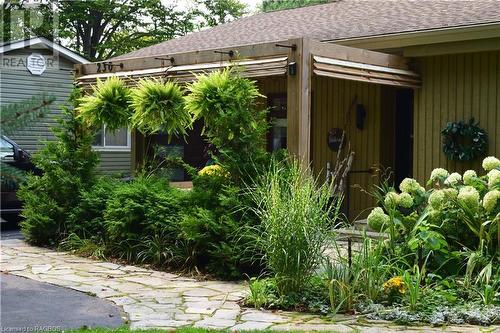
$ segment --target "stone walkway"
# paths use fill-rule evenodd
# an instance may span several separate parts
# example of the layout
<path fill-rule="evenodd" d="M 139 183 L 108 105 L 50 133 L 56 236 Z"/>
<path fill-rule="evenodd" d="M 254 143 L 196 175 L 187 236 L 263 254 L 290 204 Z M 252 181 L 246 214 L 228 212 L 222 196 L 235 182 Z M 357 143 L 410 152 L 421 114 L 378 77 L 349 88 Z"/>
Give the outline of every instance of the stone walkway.
<path fill-rule="evenodd" d="M 326 320 L 320 316 L 285 312 L 274 312 L 243 308 L 239 304 L 246 292 L 246 284 L 215 281 L 201 281 L 164 272 L 155 271 L 134 266 L 96 261 L 62 252 L 30 246 L 18 239 L 7 239 L 0 242 L 1 250 L 0 265 L 3 272 L 53 284 L 92 294 L 98 297 L 106 299 L 122 307 L 131 328 L 172 328 L 184 326 L 237 330 L 257 330 L 264 329 L 287 330 L 319 330 L 335 332 L 444 332 L 500 332 L 500 329 L 465 326 L 440 328 L 422 327 L 404 327 L 382 322 L 371 322 L 352 316 L 337 316 L 334 322 Z"/>

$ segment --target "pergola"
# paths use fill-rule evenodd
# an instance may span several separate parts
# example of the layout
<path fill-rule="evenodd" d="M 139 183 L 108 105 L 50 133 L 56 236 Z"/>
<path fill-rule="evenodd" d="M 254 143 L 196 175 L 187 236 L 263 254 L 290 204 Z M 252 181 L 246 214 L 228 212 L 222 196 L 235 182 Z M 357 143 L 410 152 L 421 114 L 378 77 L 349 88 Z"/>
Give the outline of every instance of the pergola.
<path fill-rule="evenodd" d="M 317 41 L 307 38 L 291 39 L 236 47 L 196 51 L 183 53 L 167 54 L 160 56 L 133 58 L 80 65 L 76 65 L 76 80 L 78 85 L 87 90 L 98 78 L 102 79 L 112 76 L 119 76 L 132 85 L 142 78 L 149 77 L 167 78 L 181 82 L 188 82 L 195 79 L 196 74 L 213 71 L 232 65 L 241 66 L 242 75 L 250 78 L 287 76 L 287 143 L 289 151 L 305 161 L 309 161 L 311 156 L 311 80 L 313 75 L 392 86 L 416 88 L 420 85 L 420 76 L 411 70 L 405 57 Z M 137 141 L 139 136 L 134 136 L 132 147 L 133 159 L 137 160 L 142 152 Z"/>

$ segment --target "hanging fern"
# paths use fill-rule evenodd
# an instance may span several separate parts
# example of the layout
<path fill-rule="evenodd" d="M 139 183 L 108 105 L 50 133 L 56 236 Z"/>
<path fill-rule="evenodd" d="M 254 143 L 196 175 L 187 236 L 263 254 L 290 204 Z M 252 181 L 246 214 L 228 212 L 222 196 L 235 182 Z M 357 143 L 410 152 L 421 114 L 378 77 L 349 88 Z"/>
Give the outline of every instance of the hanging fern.
<path fill-rule="evenodd" d="M 164 82 L 154 79 L 140 80 L 137 87 L 132 90 L 131 95 L 131 106 L 133 110 L 131 121 L 132 126 L 143 133 L 150 133 L 163 132 L 169 135 L 182 135 L 186 134 L 186 129 L 191 126 L 192 120 L 190 113 L 184 107 L 184 98 L 182 90 L 176 83 L 170 82 Z"/>
<path fill-rule="evenodd" d="M 113 130 L 128 126 L 131 114 L 131 109 L 129 105 L 130 91 L 126 86 L 124 81 L 116 77 L 110 77 L 105 81 L 97 80 L 96 86 L 93 86 L 93 93 L 80 99 L 80 105 L 77 110 L 82 119 L 91 126 L 99 127 L 102 124 L 106 124 L 108 129 Z"/>

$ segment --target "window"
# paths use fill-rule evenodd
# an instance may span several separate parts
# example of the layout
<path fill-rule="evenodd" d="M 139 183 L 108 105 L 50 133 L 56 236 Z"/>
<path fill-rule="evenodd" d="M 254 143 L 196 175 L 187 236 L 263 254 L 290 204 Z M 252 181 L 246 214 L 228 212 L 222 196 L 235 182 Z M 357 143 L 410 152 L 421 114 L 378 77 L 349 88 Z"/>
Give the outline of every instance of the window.
<path fill-rule="evenodd" d="M 287 109 L 286 105 L 287 101 L 286 94 L 276 94 L 268 96 L 268 106 L 270 111 L 269 115 L 270 127 L 268 135 L 268 151 L 274 151 L 287 148 Z"/>
<path fill-rule="evenodd" d="M 111 131 L 106 128 L 106 125 L 103 125 L 101 129 L 94 137 L 93 146 L 96 150 L 107 150 L 111 151 L 116 150 L 123 150 L 127 151 L 130 150 L 131 142 L 130 131 L 126 128 L 121 128 L 114 131 Z"/>

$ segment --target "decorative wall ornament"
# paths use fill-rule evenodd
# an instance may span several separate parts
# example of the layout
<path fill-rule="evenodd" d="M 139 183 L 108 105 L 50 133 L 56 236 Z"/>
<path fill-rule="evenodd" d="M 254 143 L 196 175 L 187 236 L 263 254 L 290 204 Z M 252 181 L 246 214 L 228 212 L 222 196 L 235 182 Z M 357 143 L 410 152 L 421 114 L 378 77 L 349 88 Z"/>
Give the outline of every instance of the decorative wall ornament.
<path fill-rule="evenodd" d="M 486 131 L 478 126 L 480 124 L 474 121 L 474 117 L 468 122 L 461 121 L 457 122 L 448 122 L 446 126 L 442 131 L 443 141 L 443 151 L 449 160 L 465 161 L 471 161 L 483 156 L 487 153 L 488 145 L 488 137 Z"/>

